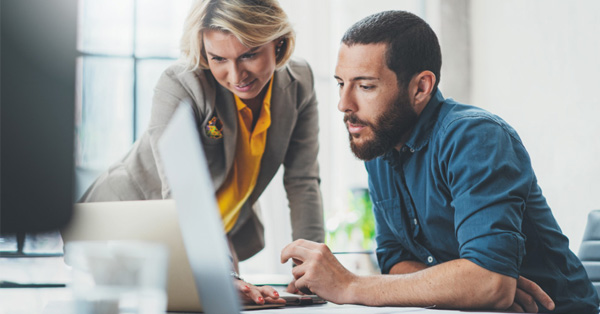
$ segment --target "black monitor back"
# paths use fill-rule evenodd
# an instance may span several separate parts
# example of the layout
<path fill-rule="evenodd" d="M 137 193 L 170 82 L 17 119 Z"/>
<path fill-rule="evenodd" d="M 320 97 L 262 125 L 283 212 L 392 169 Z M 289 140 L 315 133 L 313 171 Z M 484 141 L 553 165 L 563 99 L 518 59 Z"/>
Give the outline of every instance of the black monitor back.
<path fill-rule="evenodd" d="M 77 48 L 77 0 L 0 0 L 0 73 L 0 177 L 0 233 L 42 232 L 59 228 L 68 223 L 72 213 L 74 182 L 74 133 L 75 87 Z"/>

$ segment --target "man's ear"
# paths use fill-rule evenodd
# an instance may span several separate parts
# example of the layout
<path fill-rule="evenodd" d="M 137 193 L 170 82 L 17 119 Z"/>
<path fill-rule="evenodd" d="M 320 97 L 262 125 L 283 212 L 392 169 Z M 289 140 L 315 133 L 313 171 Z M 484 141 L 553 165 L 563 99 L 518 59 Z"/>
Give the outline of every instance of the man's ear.
<path fill-rule="evenodd" d="M 418 114 L 422 111 L 429 101 L 431 97 L 431 93 L 435 85 L 436 81 L 436 77 L 434 73 L 430 71 L 426 70 L 419 73 L 413 76 L 409 85 L 409 90 L 413 105 L 415 110 Z"/>

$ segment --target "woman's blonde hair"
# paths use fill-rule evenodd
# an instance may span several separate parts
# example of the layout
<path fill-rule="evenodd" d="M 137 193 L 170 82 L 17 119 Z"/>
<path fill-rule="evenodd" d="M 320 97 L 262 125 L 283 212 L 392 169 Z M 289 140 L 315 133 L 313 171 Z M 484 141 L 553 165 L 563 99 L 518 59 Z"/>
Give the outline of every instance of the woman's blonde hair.
<path fill-rule="evenodd" d="M 203 30 L 216 30 L 228 32 L 235 36 L 241 43 L 250 48 L 261 46 L 275 40 L 281 39 L 283 45 L 277 45 L 278 50 L 276 58 L 276 68 L 281 67 L 288 61 L 294 49 L 295 43 L 295 34 L 287 16 L 280 6 L 277 0 L 196 0 L 193 5 L 184 25 L 184 32 L 181 43 L 182 60 L 189 70 L 208 69 L 208 62 L 203 43 Z"/>

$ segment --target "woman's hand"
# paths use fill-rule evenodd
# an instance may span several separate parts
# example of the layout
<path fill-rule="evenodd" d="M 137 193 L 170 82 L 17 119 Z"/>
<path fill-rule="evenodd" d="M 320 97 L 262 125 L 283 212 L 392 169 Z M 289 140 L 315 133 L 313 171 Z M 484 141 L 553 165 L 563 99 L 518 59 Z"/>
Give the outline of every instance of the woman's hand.
<path fill-rule="evenodd" d="M 279 298 L 279 293 L 273 288 L 269 286 L 255 286 L 246 282 L 242 280 L 234 279 L 234 284 L 238 291 L 241 299 L 244 304 L 256 304 L 275 303 L 284 304 L 287 302 L 283 299 Z"/>

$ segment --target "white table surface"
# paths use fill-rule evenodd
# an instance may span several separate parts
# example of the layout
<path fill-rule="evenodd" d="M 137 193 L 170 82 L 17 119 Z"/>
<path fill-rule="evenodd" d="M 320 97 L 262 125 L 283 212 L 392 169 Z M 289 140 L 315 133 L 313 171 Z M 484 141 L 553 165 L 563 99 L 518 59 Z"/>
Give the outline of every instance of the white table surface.
<path fill-rule="evenodd" d="M 72 293 L 69 287 L 63 288 L 0 288 L 0 314 L 67 314 L 71 312 Z M 64 264 L 62 258 L 0 258 L 0 280 L 37 283 L 67 283 L 71 280 L 69 267 Z M 389 307 L 369 307 L 357 305 L 338 305 L 331 303 L 321 305 L 305 306 L 289 306 L 284 308 L 274 309 L 243 311 L 244 314 L 298 314 L 302 313 L 321 314 L 333 314 L 338 313 L 351 314 L 355 313 L 372 314 L 417 313 L 433 313 L 437 314 L 450 313 L 462 313 L 457 311 L 435 309 Z M 498 313 L 496 312 L 467 312 L 472 314 L 483 313 Z"/>

